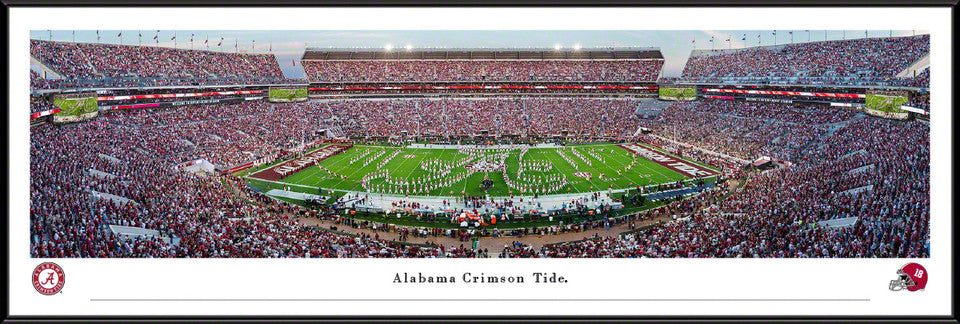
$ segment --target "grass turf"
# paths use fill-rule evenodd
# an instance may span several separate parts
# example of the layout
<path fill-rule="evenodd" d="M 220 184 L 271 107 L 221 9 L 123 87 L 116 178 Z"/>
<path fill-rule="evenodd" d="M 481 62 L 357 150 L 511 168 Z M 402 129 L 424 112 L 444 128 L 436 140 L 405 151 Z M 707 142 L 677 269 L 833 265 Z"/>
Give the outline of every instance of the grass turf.
<path fill-rule="evenodd" d="M 397 150 L 401 151 L 383 167 L 399 177 L 414 177 L 428 174 L 418 165 L 422 161 L 433 158 L 449 161 L 468 156 L 453 149 L 414 149 L 359 145 L 320 163 L 334 172 L 348 174 L 347 179 L 337 178 L 317 167 L 312 167 L 286 178 L 282 182 L 288 186 L 287 190 L 304 193 L 317 194 L 317 187 L 327 188 L 322 195 L 331 196 L 330 202 L 342 195 L 344 190 L 356 191 L 361 188 L 358 181 L 368 173 L 376 170 L 376 165 Z M 634 167 L 620 175 L 601 180 L 596 177 L 600 172 L 616 174 L 617 169 L 621 170 L 634 159 L 629 152 L 612 144 L 575 146 L 582 156 L 590 160 L 592 165 L 588 165 L 578 157 L 572 155 L 569 147 L 562 149 L 573 160 L 573 164 L 562 158 L 556 148 L 544 149 L 531 149 L 524 157 L 525 162 L 546 161 L 553 166 L 545 172 L 529 172 L 529 174 L 566 174 L 570 182 L 571 192 L 595 191 L 598 186 L 614 184 L 614 188 L 630 188 L 637 184 L 643 185 L 670 182 L 687 178 L 682 175 L 643 158 L 638 158 Z M 460 228 L 455 224 L 440 220 L 434 221 L 422 220 L 409 215 L 398 218 L 393 215 L 389 217 L 381 213 L 358 213 L 345 216 L 350 218 L 408 226 L 436 228 Z M 556 216 L 552 221 L 546 217 L 536 220 L 515 220 L 498 223 L 492 227 L 503 229 L 524 228 L 553 225 L 562 220 L 567 222 L 601 218 L 605 215 L 590 216 L 586 218 L 570 214 Z M 234 174 L 245 178 L 250 185 L 264 191 L 281 187 L 277 184 L 245 176 L 284 162 L 283 160 L 271 163 Z M 625 207 L 604 216 L 616 217 L 665 205 L 670 200 L 659 200 L 636 206 L 625 202 Z M 478 173 L 455 185 L 473 196 L 481 193 L 480 189 L 472 186 L 478 186 L 485 173 Z M 508 166 L 508 175 L 513 179 L 518 167 L 519 151 L 512 151 L 505 161 Z M 489 193 L 493 196 L 502 195 L 505 191 L 509 195 L 508 189 L 504 189 L 501 172 L 490 173 L 490 178 L 499 181 Z M 590 149 L 604 149 L 603 154 L 596 151 L 607 163 L 602 163 L 585 150 Z M 589 180 L 572 176 L 573 172 L 592 172 L 595 177 Z M 302 200 L 274 197 L 286 202 L 310 208 Z M 369 160 L 359 159 L 351 165 L 350 160 L 366 152 L 366 157 L 372 157 L 382 153 L 378 158 Z M 455 187 L 441 188 L 446 196 Z M 559 193 L 567 193 L 566 189 L 562 189 Z M 712 177 L 705 182 L 714 182 Z M 462 166 L 460 172 L 466 172 Z M 454 195 L 461 195 L 455 191 Z"/>
<path fill-rule="evenodd" d="M 606 190 L 612 185 L 614 189 L 619 189 L 685 180 L 685 176 L 639 156 L 631 169 L 624 169 L 635 160 L 630 152 L 611 144 L 571 146 L 563 148 L 541 148 L 531 149 L 524 155 L 524 162 L 543 161 L 550 165 L 550 169 L 545 171 L 527 170 L 522 174 L 537 177 L 565 175 L 568 183 L 558 190 L 546 194 L 563 194 Z M 421 163 L 433 159 L 449 163 L 470 156 L 455 149 L 420 149 L 358 145 L 344 152 L 324 160 L 320 164 L 334 173 L 332 174 L 314 165 L 282 180 L 293 191 L 316 194 L 318 188 L 346 191 L 368 191 L 360 185 L 363 177 L 378 170 L 376 166 L 397 151 L 402 150 L 384 165 L 383 169 L 388 170 L 393 178 L 412 180 L 426 176 L 431 173 L 421 168 Z M 520 190 L 507 188 L 501 172 L 477 172 L 458 182 L 424 193 L 410 194 L 418 196 L 459 196 L 464 194 L 476 196 L 487 194 L 499 196 L 520 195 Z M 507 174 L 516 183 L 530 183 L 516 177 L 520 150 L 510 150 L 506 158 Z M 450 174 L 444 178 L 456 177 L 467 173 L 467 169 L 461 166 L 453 168 Z M 487 193 L 479 185 L 486 175 L 495 183 Z M 369 182 L 374 187 L 387 185 L 382 178 Z M 592 178 L 584 178 L 576 176 L 577 171 L 591 173 Z M 573 161 L 568 161 L 562 157 L 560 150 Z M 583 159 L 574 154 L 571 150 L 576 150 Z M 253 183 L 258 183 L 256 179 L 248 179 Z M 597 159 L 594 154 L 599 155 L 603 160 Z M 598 177 L 602 173 L 606 176 L 602 179 Z M 337 175 L 345 175 L 345 180 Z M 622 172 L 619 176 L 617 170 Z"/>

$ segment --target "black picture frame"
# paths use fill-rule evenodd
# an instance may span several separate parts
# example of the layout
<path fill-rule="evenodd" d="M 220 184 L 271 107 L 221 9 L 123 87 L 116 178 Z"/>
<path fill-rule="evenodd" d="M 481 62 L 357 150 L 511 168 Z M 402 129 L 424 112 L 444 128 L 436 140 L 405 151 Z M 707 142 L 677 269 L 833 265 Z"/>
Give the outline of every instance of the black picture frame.
<path fill-rule="evenodd" d="M 303 323 L 309 322 L 328 323 L 383 322 L 444 323 L 507 322 L 546 323 L 588 322 L 593 323 L 652 322 L 780 323 L 815 323 L 838 322 L 863 323 L 959 323 L 956 310 L 955 297 L 951 295 L 952 304 L 951 315 L 947 316 L 672 316 L 248 316 L 78 316 L 10 316 L 8 297 L 2 304 L 3 323 L 75 323 L 182 322 L 235 323 L 270 322 Z M 132 3 L 121 0 L 98 0 L 79 2 L 71 0 L 3 0 L 2 15 L 5 27 L 9 26 L 9 8 L 26 7 L 127 7 L 137 6 L 154 7 L 178 6 L 187 7 L 285 7 L 300 6 L 399 7 L 412 6 L 431 7 L 464 6 L 468 7 L 485 6 L 522 7 L 536 6 L 589 7 L 595 6 L 610 7 L 673 7 L 678 5 L 704 7 L 836 7 L 859 6 L 882 7 L 925 7 L 948 8 L 955 12 L 957 0 L 915 0 L 908 3 L 901 0 L 847 0 L 843 1 L 799 0 L 787 2 L 775 0 L 711 0 L 660 1 L 650 0 L 608 0 L 597 2 L 554 1 L 549 4 L 534 0 L 509 1 L 505 0 L 464 0 L 455 3 L 435 0 L 408 0 L 404 1 L 348 0 L 310 1 L 282 0 L 263 1 L 259 0 L 208 1 L 200 2 L 193 0 L 152 0 Z M 9 45 L 9 28 L 2 34 L 5 54 Z M 10 270 L 9 255 L 4 258 L 4 279 Z M 9 183 L 8 177 L 4 177 L 4 200 L 8 198 Z M 9 128 L 2 148 L 7 152 L 11 138 Z M 2 241 L 2 251 L 6 254 L 9 237 Z M 9 97 L 5 101 L 5 109 L 17 109 L 10 104 Z M 950 291 L 956 291 L 956 275 L 951 273 L 954 280 Z M 2 116 L 6 124 L 10 123 L 8 110 Z M 10 282 L 4 281 L 4 287 L 9 296 Z M 16 71 L 7 60 L 7 71 Z M 4 82 L 3 86 L 9 94 L 9 85 Z M 6 167 L 9 161 L 5 156 L 3 162 Z M 957 16 L 952 15 L 953 25 Z M 955 263 L 955 257 L 951 254 L 951 260 Z"/>

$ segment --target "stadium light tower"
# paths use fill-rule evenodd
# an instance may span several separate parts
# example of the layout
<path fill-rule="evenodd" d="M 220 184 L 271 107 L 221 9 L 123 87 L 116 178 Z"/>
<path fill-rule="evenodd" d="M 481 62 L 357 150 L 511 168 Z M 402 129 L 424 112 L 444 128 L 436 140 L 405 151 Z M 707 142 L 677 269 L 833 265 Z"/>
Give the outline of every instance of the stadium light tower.
<path fill-rule="evenodd" d="M 412 49 L 412 45 L 408 44 L 407 44 L 405 48 L 407 51 L 411 51 Z"/>
<path fill-rule="evenodd" d="M 581 45 L 578 43 L 574 45 L 573 48 L 573 49 L 578 51 L 579 50 L 581 49 Z"/>
<path fill-rule="evenodd" d="M 558 51 L 561 49 L 561 45 L 559 44 L 555 44 L 554 49 Z"/>
<path fill-rule="evenodd" d="M 385 50 L 389 52 L 390 51 L 394 48 L 393 47 L 391 44 L 386 44 L 384 48 L 385 48 Z"/>

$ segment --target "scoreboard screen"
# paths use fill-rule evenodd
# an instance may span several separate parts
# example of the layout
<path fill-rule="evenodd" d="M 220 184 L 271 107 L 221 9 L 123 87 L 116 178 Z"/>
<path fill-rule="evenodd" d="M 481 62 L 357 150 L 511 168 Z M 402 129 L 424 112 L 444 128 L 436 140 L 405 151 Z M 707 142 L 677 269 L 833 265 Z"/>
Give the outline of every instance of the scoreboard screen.
<path fill-rule="evenodd" d="M 894 119 L 908 119 L 909 113 L 901 107 L 908 102 L 907 92 L 902 91 L 872 90 L 865 95 L 865 113 L 880 117 Z"/>
<path fill-rule="evenodd" d="M 268 100 L 271 102 L 291 102 L 306 101 L 308 98 L 308 89 L 305 87 L 271 87 L 269 90 L 269 96 Z"/>
<path fill-rule="evenodd" d="M 692 87 L 674 87 L 669 86 L 665 87 L 659 87 L 659 100 L 684 101 L 691 101 L 696 99 L 696 88 Z"/>
<path fill-rule="evenodd" d="M 52 95 L 52 101 L 54 105 L 61 110 L 51 116 L 54 123 L 65 123 L 76 122 L 95 118 L 98 114 L 99 110 L 97 102 L 97 95 L 94 91 L 87 93 L 59 94 Z"/>

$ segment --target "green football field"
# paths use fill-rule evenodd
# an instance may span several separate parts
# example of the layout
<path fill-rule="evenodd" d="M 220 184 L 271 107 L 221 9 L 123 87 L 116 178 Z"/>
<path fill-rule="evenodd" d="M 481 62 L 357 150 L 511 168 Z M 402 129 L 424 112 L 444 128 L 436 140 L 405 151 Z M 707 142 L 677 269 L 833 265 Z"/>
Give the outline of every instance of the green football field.
<path fill-rule="evenodd" d="M 75 116 L 95 112 L 98 110 L 97 101 L 95 97 L 88 98 L 59 98 L 54 100 L 54 105 L 62 110 L 58 113 L 56 115 L 65 116 Z"/>
<path fill-rule="evenodd" d="M 521 148 L 502 151 L 483 150 L 467 152 L 456 149 L 422 149 L 357 145 L 346 151 L 320 162 L 320 166 L 311 166 L 282 180 L 293 191 L 316 193 L 318 188 L 348 191 L 362 191 L 387 194 L 408 194 L 412 196 L 451 196 L 488 194 L 492 196 L 562 194 L 605 190 L 629 188 L 688 179 L 686 176 L 643 158 L 615 145 L 597 145 L 571 146 L 561 148 L 531 148 L 523 154 L 524 171 L 519 175 Z M 477 165 L 494 167 L 506 165 L 507 174 L 514 186 L 508 186 L 501 170 L 478 169 Z M 486 178 L 494 181 L 490 191 L 484 191 L 480 183 Z M 471 173 L 469 168 L 480 171 Z M 362 181 L 368 177 L 365 187 Z"/>

